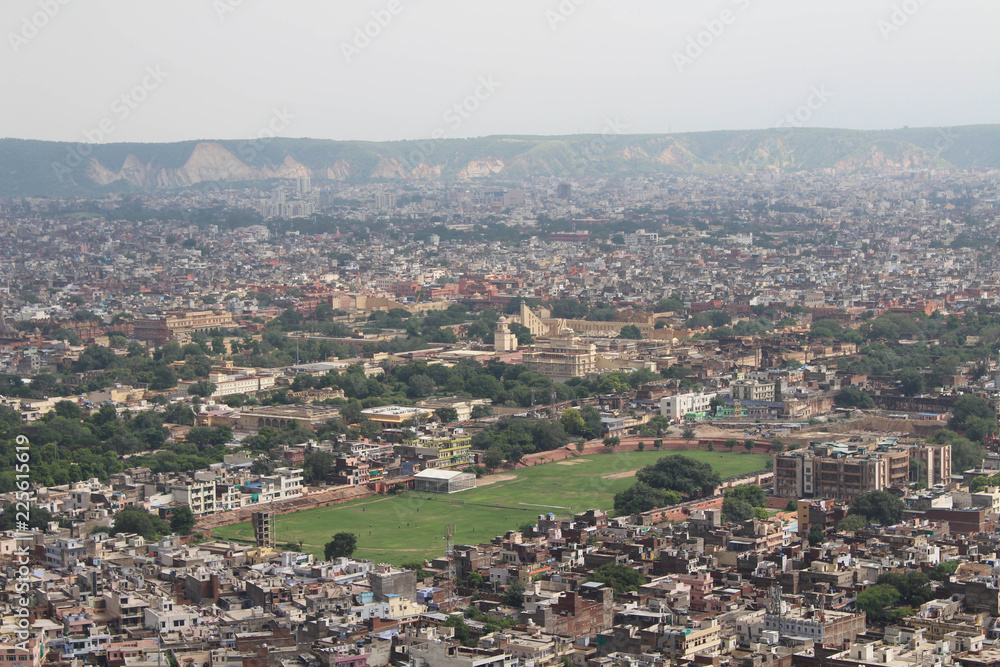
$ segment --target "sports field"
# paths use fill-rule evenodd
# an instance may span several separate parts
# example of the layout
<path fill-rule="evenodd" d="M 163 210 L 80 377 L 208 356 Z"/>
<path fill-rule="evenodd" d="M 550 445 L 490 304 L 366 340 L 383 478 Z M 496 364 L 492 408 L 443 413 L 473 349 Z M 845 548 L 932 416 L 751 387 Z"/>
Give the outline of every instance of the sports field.
<path fill-rule="evenodd" d="M 443 555 L 446 525 L 453 524 L 455 544 L 472 544 L 483 542 L 525 523 L 534 522 L 538 514 L 551 512 L 561 517 L 593 508 L 612 510 L 614 494 L 634 483 L 634 471 L 664 456 L 680 454 L 709 463 L 724 478 L 764 469 L 769 455 L 692 450 L 661 452 L 619 452 L 591 455 L 521 469 L 479 481 L 496 480 L 485 486 L 451 495 L 406 492 L 397 496 L 376 496 L 346 503 L 276 517 L 276 534 L 278 544 L 303 541 L 303 550 L 322 556 L 323 546 L 336 532 L 345 531 L 358 535 L 356 557 L 395 564 Z M 252 528 L 248 522 L 218 528 L 213 531 L 215 537 L 253 540 Z"/>

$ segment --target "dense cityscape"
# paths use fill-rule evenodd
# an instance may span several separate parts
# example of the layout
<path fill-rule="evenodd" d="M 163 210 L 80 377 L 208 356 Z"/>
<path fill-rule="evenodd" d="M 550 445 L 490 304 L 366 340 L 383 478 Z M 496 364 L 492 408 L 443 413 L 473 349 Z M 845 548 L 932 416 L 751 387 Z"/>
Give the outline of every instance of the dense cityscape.
<path fill-rule="evenodd" d="M 330 0 L 177 2 L 6 0 L 0 6 L 5 46 L 0 49 L 0 183 L 0 667 L 1000 667 L 1000 98 L 996 0 L 671 1 L 655 0 Z"/>
<path fill-rule="evenodd" d="M 0 423 L 5 656 L 18 667 L 200 665 L 239 667 L 644 665 L 990 667 L 1000 661 L 997 517 L 1000 512 L 1000 278 L 997 170 L 887 168 L 582 178 L 343 181 L 303 174 L 259 185 L 217 182 L 189 188 L 1 200 Z"/>

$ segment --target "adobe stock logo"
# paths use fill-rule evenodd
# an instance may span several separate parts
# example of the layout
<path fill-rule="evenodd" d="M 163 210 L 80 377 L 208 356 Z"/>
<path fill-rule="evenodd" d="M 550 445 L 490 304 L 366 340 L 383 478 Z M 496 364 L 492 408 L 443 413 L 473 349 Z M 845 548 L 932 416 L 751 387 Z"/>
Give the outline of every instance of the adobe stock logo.
<path fill-rule="evenodd" d="M 892 5 L 892 11 L 888 19 L 881 19 L 877 22 L 877 26 L 884 40 L 888 41 L 893 34 L 899 31 L 910 22 L 910 21 L 928 0 L 904 0 L 902 3 Z"/>
<path fill-rule="evenodd" d="M 371 12 L 372 20 L 368 21 L 362 26 L 355 27 L 353 40 L 346 42 L 342 41 L 339 46 L 348 64 L 370 46 L 373 40 L 380 36 L 383 32 L 403 10 L 403 6 L 399 0 L 390 0 L 385 7 Z"/>
<path fill-rule="evenodd" d="M 545 13 L 545 17 L 549 24 L 551 30 L 556 31 L 561 24 L 569 20 L 569 18 L 575 14 L 579 6 L 584 4 L 587 0 L 561 0 L 556 10 L 549 9 Z"/>
<path fill-rule="evenodd" d="M 776 123 L 775 127 L 789 126 L 797 128 L 802 127 L 813 117 L 814 113 L 820 110 L 834 94 L 828 90 L 825 85 L 821 85 L 817 88 L 816 86 L 811 87 L 810 92 L 804 104 L 799 106 L 791 112 L 788 113 Z"/>
<path fill-rule="evenodd" d="M 673 59 L 678 71 L 682 73 L 716 43 L 730 25 L 736 23 L 739 14 L 735 11 L 727 8 L 720 11 L 716 18 L 704 20 L 702 24 L 703 28 L 694 35 L 687 38 L 687 44 L 684 49 L 673 53 Z M 739 10 L 745 10 L 750 7 L 752 0 L 732 0 Z"/>
<path fill-rule="evenodd" d="M 98 121 L 95 126 L 82 130 L 84 143 L 72 145 L 68 148 L 66 158 L 61 162 L 54 162 L 52 167 L 60 182 L 71 176 L 72 170 L 84 164 L 93 151 L 93 145 L 103 142 L 116 132 L 123 123 L 134 114 L 153 92 L 159 88 L 168 75 L 159 65 L 146 67 L 142 78 L 132 87 L 112 100 L 109 107 L 110 113 Z"/>
<path fill-rule="evenodd" d="M 8 32 L 8 39 L 15 54 L 37 36 L 62 10 L 71 0 L 39 0 L 38 5 L 39 10 L 29 15 L 22 16 L 20 32 Z"/>
<path fill-rule="evenodd" d="M 236 11 L 236 9 L 243 4 L 244 0 L 214 0 L 213 6 L 220 21 L 224 21 L 228 15 Z"/>
<path fill-rule="evenodd" d="M 448 130 L 456 131 L 481 108 L 482 104 L 489 100 L 503 84 L 493 77 L 493 74 L 479 76 L 475 89 L 471 93 L 445 109 L 441 117 L 448 127 L 437 126 L 431 133 L 431 139 L 418 142 L 416 147 L 400 159 L 400 163 L 408 170 L 412 171 L 421 165 L 426 163 L 435 152 L 439 143 L 446 139 L 449 134 Z"/>

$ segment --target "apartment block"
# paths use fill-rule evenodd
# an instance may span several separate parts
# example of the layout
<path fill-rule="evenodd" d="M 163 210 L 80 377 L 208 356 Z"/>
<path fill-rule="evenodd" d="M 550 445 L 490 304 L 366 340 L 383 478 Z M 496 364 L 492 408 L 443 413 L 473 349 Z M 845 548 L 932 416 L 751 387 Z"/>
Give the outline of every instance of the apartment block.
<path fill-rule="evenodd" d="M 776 454 L 774 458 L 775 484 L 775 495 L 799 498 L 824 498 L 840 500 L 850 500 L 862 493 L 894 487 L 906 487 L 910 480 L 910 458 L 912 449 L 882 444 L 831 443 L 813 444 L 809 448 Z"/>

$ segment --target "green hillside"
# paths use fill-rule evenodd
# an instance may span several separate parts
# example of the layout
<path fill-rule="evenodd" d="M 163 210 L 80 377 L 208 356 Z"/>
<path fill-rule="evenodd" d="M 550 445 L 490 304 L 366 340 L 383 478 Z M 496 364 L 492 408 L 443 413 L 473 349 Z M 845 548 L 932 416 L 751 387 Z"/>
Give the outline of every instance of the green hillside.
<path fill-rule="evenodd" d="M 764 169 L 806 170 L 824 168 L 859 170 L 888 168 L 917 169 L 938 167 L 973 168 L 1000 168 L 1000 125 L 947 128 L 920 128 L 879 131 L 792 128 L 657 135 L 497 136 L 470 139 L 376 142 L 281 138 L 258 141 L 190 141 L 162 144 L 123 143 L 90 145 L 0 138 L 0 196 L 60 196 L 187 186 L 200 181 L 263 181 L 288 176 L 279 171 L 288 160 L 309 170 L 318 185 L 329 176 L 354 182 L 427 176 L 426 170 L 418 173 L 421 162 L 442 178 L 451 179 L 469 175 L 468 168 L 487 161 L 499 165 L 492 178 L 506 180 L 543 176 L 566 178 L 685 173 L 711 174 L 749 172 Z M 228 164 L 249 174 L 239 180 L 217 170 L 218 160 L 197 160 L 197 147 L 227 152 Z"/>

